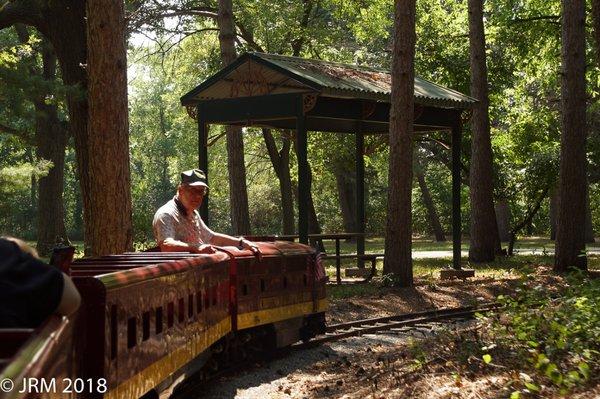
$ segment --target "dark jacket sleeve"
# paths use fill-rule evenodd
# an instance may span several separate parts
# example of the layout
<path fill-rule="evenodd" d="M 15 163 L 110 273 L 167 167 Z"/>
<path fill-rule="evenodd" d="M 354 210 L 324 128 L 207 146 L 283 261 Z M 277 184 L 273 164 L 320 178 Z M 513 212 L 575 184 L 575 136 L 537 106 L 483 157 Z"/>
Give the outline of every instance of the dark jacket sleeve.
<path fill-rule="evenodd" d="M 13 242 L 6 240 L 0 239 L 0 328 L 36 328 L 56 310 L 62 297 L 64 282 L 62 274 L 59 270 L 24 252 Z"/>

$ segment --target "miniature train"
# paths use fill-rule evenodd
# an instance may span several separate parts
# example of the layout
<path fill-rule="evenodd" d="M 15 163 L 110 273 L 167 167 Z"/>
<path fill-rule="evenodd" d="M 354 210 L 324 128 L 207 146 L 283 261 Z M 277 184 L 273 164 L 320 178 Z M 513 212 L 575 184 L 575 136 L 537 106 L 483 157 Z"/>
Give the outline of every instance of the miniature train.
<path fill-rule="evenodd" d="M 259 243 L 263 256 L 260 261 L 251 252 L 228 247 L 209 255 L 151 252 L 130 253 L 77 260 L 70 265 L 69 271 L 83 298 L 83 304 L 76 316 L 69 319 L 53 316 L 37 330 L 0 330 L 0 398 L 48 398 L 52 397 L 129 398 L 150 397 L 199 370 L 219 355 L 241 360 L 251 352 L 287 346 L 299 340 L 306 340 L 324 331 L 327 303 L 324 269 L 312 247 L 290 242 L 276 241 Z M 7 378 L 15 385 L 9 392 L 1 386 Z"/>

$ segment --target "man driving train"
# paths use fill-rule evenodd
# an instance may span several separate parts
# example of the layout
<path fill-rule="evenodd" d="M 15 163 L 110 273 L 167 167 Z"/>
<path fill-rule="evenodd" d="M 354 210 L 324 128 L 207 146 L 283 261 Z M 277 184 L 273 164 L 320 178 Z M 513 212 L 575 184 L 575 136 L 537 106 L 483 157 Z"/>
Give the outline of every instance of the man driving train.
<path fill-rule="evenodd" d="M 215 232 L 208 228 L 197 211 L 208 192 L 208 187 L 205 173 L 198 169 L 181 172 L 181 182 L 178 187 L 176 195 L 156 212 L 153 221 L 153 231 L 158 245 L 163 252 L 178 252 L 211 253 L 215 252 L 214 246 L 236 246 L 244 249 L 248 249 L 258 256 L 262 255 L 259 248 L 255 243 L 241 237 L 234 237 L 221 233 Z"/>

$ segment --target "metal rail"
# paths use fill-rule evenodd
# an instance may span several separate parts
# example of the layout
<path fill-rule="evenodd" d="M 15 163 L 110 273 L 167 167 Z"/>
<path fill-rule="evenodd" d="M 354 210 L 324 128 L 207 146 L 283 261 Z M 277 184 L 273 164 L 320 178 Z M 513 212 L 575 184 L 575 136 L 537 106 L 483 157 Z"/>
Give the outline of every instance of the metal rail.
<path fill-rule="evenodd" d="M 475 307 L 443 308 L 430 311 L 426 311 L 383 317 L 360 320 L 332 325 L 328 326 L 325 335 L 318 336 L 307 342 L 299 343 L 292 346 L 293 349 L 304 349 L 314 347 L 324 343 L 338 340 L 353 336 L 355 336 L 422 324 L 452 319 L 467 319 L 472 318 L 475 313 L 484 313 L 495 309 L 501 306 L 497 303 L 489 303 Z"/>

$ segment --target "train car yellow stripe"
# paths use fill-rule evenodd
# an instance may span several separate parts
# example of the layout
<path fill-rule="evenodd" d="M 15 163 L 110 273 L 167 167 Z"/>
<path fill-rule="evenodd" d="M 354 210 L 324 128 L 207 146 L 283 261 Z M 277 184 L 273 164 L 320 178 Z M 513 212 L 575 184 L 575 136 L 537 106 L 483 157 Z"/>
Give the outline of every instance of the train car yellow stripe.
<path fill-rule="evenodd" d="M 167 378 L 173 373 L 179 369 L 199 355 L 211 345 L 226 334 L 231 331 L 231 318 L 227 317 L 205 331 L 197 333 L 183 346 L 174 351 L 119 385 L 116 389 L 112 389 L 103 396 L 107 399 L 136 398 L 141 396 L 156 386 Z"/>
<path fill-rule="evenodd" d="M 313 301 L 291 305 L 261 310 L 253 312 L 238 314 L 237 321 L 238 329 L 243 329 L 271 323 L 304 315 L 314 313 L 313 308 Z M 317 306 L 317 312 L 322 312 L 326 310 L 328 305 L 328 300 L 324 298 L 318 301 Z"/>
<path fill-rule="evenodd" d="M 183 346 L 154 363 L 139 373 L 122 383 L 115 389 L 111 390 L 104 395 L 104 399 L 114 399 L 139 397 L 153 388 L 179 369 L 199 355 L 211 345 L 231 330 L 231 318 L 226 318 L 204 332 L 200 332 L 194 335 L 194 339 L 192 339 Z M 241 314 L 238 314 L 238 329 L 248 328 L 314 313 L 312 301 L 297 304 Z M 317 302 L 317 312 L 324 312 L 328 306 L 328 300 L 324 298 Z"/>

